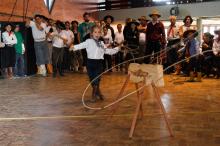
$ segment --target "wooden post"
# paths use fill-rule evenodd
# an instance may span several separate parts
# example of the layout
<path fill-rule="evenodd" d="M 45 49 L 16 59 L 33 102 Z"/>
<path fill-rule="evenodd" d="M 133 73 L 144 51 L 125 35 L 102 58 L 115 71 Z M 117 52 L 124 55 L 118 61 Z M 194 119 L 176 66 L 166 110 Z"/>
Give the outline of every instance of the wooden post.
<path fill-rule="evenodd" d="M 152 85 L 154 92 L 156 96 L 155 96 L 157 100 L 157 102 L 159 105 L 162 111 L 163 115 L 164 118 L 168 129 L 171 137 L 173 137 L 174 136 L 169 123 L 165 109 L 162 102 L 158 91 L 154 83 L 152 83 Z"/>
<path fill-rule="evenodd" d="M 132 121 L 131 130 L 130 128 L 129 138 L 132 138 L 133 136 L 134 131 L 135 129 L 138 116 L 142 105 L 142 95 L 141 97 L 139 93 L 136 95 L 138 96 L 138 100 L 137 105 L 134 116 Z M 138 87 L 137 83 L 136 86 L 137 87 Z"/>

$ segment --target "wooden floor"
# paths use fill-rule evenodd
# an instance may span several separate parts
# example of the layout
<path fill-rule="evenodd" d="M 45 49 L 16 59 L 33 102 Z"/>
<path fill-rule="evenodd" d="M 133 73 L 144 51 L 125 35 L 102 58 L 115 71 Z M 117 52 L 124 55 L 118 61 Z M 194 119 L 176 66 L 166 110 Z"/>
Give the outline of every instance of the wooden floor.
<path fill-rule="evenodd" d="M 144 118 L 139 120 L 132 139 L 128 138 L 132 117 L 136 104 L 136 95 L 131 95 L 120 103 L 113 116 L 111 118 L 112 108 L 101 111 L 86 110 L 81 103 L 81 95 L 88 83 L 87 74 L 67 74 L 64 78 L 40 77 L 31 77 L 23 79 L 5 80 L 0 80 L 0 146 L 220 146 L 220 80 L 212 79 L 205 79 L 200 83 L 189 83 L 185 82 L 186 78 L 182 77 L 169 76 L 165 76 L 166 86 L 160 89 L 161 98 L 166 109 L 171 126 L 174 132 L 175 137 L 170 137 L 160 110 L 154 98 L 150 87 L 145 95 L 143 108 L 144 110 Z M 89 104 L 92 106 L 102 106 L 112 102 L 119 91 L 126 76 L 122 74 L 114 73 L 110 75 L 104 75 L 101 83 L 101 87 L 106 98 L 105 102 L 99 102 L 95 104 Z M 134 91 L 134 87 L 131 83 L 124 94 Z M 86 95 L 86 99 L 89 99 L 91 92 L 91 88 Z"/>

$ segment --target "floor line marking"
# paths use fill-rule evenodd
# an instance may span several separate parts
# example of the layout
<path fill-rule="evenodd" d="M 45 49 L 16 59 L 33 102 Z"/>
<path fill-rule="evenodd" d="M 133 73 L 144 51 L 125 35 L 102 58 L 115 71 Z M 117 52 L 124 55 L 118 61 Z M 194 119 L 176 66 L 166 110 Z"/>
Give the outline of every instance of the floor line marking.
<path fill-rule="evenodd" d="M 12 121 L 27 120 L 45 120 L 62 119 L 91 119 L 111 117 L 130 117 L 134 115 L 132 114 L 121 114 L 113 115 L 109 115 L 105 114 L 107 115 L 79 115 L 73 116 L 75 115 L 65 116 L 44 116 L 28 117 L 18 117 L 6 118 L 0 117 L 0 122 L 8 121 Z M 168 113 L 168 115 L 170 115 L 177 114 L 175 115 L 180 116 L 186 114 L 203 114 L 216 113 L 220 113 L 220 111 L 208 111 L 206 112 L 184 112 Z M 161 113 L 152 113 L 150 114 L 144 114 L 145 117 L 150 116 L 160 116 L 163 114 Z"/>

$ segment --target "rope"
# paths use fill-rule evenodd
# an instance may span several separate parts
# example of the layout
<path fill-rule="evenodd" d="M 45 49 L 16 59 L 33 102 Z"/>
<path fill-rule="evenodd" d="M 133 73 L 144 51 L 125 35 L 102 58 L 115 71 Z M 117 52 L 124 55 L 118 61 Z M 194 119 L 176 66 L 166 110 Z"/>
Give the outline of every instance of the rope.
<path fill-rule="evenodd" d="M 31 0 L 27 0 L 27 1 L 26 11 L 24 16 L 25 20 L 27 17 L 27 13 L 29 6 L 29 1 Z"/>
<path fill-rule="evenodd" d="M 25 15 L 24 17 L 25 13 L 25 0 L 23 0 L 23 22 L 25 22 Z"/>
<path fill-rule="evenodd" d="M 17 0 L 15 0 L 15 2 L 12 9 L 11 15 L 9 16 L 8 23 L 13 15 L 17 2 Z"/>
<path fill-rule="evenodd" d="M 105 71 L 101 74 L 92 80 L 87 86 L 84 91 L 82 95 L 82 103 L 85 108 L 93 110 L 100 110 L 108 108 L 120 102 L 130 95 L 131 95 L 139 91 L 145 87 L 147 85 L 144 85 L 136 90 L 124 96 L 109 104 L 103 107 L 91 107 L 86 104 L 84 98 L 85 100 L 85 93 L 86 93 L 88 89 L 95 80 L 100 77 L 104 74 L 110 70 L 111 70 L 116 67 L 131 61 L 134 60 L 142 59 L 147 58 L 153 56 L 151 55 L 147 55 L 145 56 L 144 56 L 128 60 L 121 63 Z M 163 72 L 167 71 L 169 69 L 174 66 L 187 60 L 198 56 L 199 55 L 201 54 L 199 53 L 194 55 L 189 57 L 190 58 L 183 59 L 169 66 L 163 70 Z M 155 54 L 152 55 L 157 55 L 162 52 L 167 52 L 172 49 L 173 49 L 172 46 L 170 48 L 168 47 L 165 49 L 155 53 Z M 213 50 L 206 50 L 208 51 L 204 51 L 203 53 L 210 52 Z M 163 76 L 159 78 L 156 82 L 157 83 L 162 77 L 163 79 Z M 189 38 L 185 38 L 187 39 L 184 39 L 184 41 L 189 40 Z M 175 45 L 177 45 L 181 43 L 182 42 L 174 44 Z"/>

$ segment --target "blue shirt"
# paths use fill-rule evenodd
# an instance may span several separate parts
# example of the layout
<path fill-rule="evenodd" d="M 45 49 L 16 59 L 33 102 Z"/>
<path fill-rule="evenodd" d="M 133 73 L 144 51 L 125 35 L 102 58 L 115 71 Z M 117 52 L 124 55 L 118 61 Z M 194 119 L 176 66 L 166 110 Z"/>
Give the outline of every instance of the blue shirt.
<path fill-rule="evenodd" d="M 192 56 L 200 53 L 199 43 L 195 38 L 192 40 L 190 40 L 190 46 L 189 50 L 190 56 Z"/>

